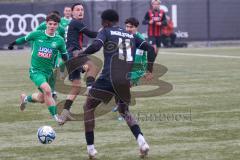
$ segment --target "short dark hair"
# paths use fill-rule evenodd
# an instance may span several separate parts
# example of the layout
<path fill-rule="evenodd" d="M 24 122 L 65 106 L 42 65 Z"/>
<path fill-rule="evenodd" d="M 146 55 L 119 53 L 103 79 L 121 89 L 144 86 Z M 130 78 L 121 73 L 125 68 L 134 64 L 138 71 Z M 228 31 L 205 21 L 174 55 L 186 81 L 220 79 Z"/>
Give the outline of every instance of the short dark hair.
<path fill-rule="evenodd" d="M 103 11 L 101 15 L 102 20 L 106 20 L 112 22 L 118 22 L 119 20 L 119 16 L 117 12 L 115 10 L 111 9 L 106 9 L 108 10 Z"/>
<path fill-rule="evenodd" d="M 131 17 L 125 20 L 125 24 L 130 24 L 136 27 L 140 26 L 139 25 L 139 23 L 138 19 L 135 18 L 135 17 Z"/>
<path fill-rule="evenodd" d="M 55 14 L 60 16 L 60 12 L 56 10 L 52 10 L 54 11 L 50 11 L 49 14 Z"/>
<path fill-rule="evenodd" d="M 51 20 L 55 22 L 59 23 L 61 18 L 60 17 L 60 16 L 54 13 L 47 15 L 46 20 L 47 22 Z"/>
<path fill-rule="evenodd" d="M 76 3 L 71 6 L 71 10 L 73 11 L 75 7 L 79 5 L 84 6 L 83 3 Z"/>

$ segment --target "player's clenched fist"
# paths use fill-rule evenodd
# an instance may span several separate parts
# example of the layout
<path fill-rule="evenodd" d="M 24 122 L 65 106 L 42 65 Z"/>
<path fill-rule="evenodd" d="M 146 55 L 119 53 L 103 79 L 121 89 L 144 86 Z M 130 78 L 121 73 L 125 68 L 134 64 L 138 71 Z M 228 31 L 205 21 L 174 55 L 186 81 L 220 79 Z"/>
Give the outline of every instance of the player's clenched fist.
<path fill-rule="evenodd" d="M 14 45 L 17 43 L 15 41 L 13 42 L 8 45 L 8 49 L 11 50 L 15 49 L 14 48 Z"/>

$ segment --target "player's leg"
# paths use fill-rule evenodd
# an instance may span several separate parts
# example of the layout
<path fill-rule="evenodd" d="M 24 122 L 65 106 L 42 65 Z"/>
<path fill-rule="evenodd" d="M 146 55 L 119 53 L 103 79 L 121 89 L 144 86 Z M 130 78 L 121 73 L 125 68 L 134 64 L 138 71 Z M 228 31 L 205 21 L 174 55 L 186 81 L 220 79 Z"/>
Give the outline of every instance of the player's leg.
<path fill-rule="evenodd" d="M 87 151 L 90 159 L 91 158 L 95 158 L 97 151 L 94 146 L 94 135 L 95 119 L 94 114 L 95 108 L 102 102 L 99 100 L 97 100 L 93 98 L 88 97 L 85 104 L 84 105 L 84 120 L 85 132 L 85 136 L 87 144 Z"/>
<path fill-rule="evenodd" d="M 149 44 L 151 44 L 154 49 L 156 54 L 158 53 L 158 50 L 156 42 L 157 44 L 156 39 L 154 36 L 151 36 L 148 38 Z"/>
<path fill-rule="evenodd" d="M 70 62 L 70 65 L 76 66 L 79 68 L 75 70 L 69 75 L 69 78 L 72 82 L 72 87 L 70 92 L 68 96 L 64 105 L 63 116 L 63 120 L 66 121 L 67 119 L 65 118 L 71 118 L 70 116 L 70 112 L 69 112 L 74 100 L 75 100 L 80 91 L 80 85 L 81 85 L 80 81 L 81 75 L 80 75 L 83 69 L 86 71 L 86 75 L 87 77 L 86 79 L 87 87 L 91 87 L 95 80 L 96 75 L 97 77 L 98 70 L 94 63 L 88 58 L 86 57 L 81 57 L 80 62 L 80 64 L 76 64 L 79 62 L 73 60 L 73 61 Z"/>
<path fill-rule="evenodd" d="M 41 84 L 40 87 L 43 92 L 44 97 L 44 101 L 45 103 L 48 107 L 48 109 L 53 118 L 59 123 L 61 123 L 61 120 L 58 118 L 57 113 L 57 109 L 55 101 L 52 96 L 52 91 L 50 85 L 46 82 L 45 82 Z"/>
<path fill-rule="evenodd" d="M 32 71 L 34 72 L 30 72 L 30 77 L 31 79 L 35 84 L 43 93 L 43 98 L 45 103 L 48 107 L 48 109 L 50 113 L 54 118 L 56 121 L 60 121 L 57 116 L 57 108 L 55 102 L 55 101 L 52 96 L 52 91 L 50 85 L 49 86 L 48 81 L 51 75 L 48 75 L 44 73 L 36 71 Z"/>
<path fill-rule="evenodd" d="M 76 50 L 71 53 L 70 51 L 70 57 L 72 57 L 73 58 L 69 61 L 68 62 L 67 66 L 68 70 L 68 72 L 72 73 L 73 71 L 77 69 L 81 69 L 81 71 L 85 71 L 86 73 L 86 82 L 87 86 L 91 86 L 95 80 L 95 76 L 96 77 L 98 73 L 98 69 L 96 65 L 86 56 L 81 55 L 81 51 L 80 50 Z M 79 56 L 80 55 L 82 56 Z"/>
<path fill-rule="evenodd" d="M 165 35 L 162 35 L 161 37 L 161 41 L 164 47 L 169 47 L 170 45 L 169 37 Z"/>
<path fill-rule="evenodd" d="M 72 82 L 71 89 L 66 99 L 66 101 L 64 105 L 64 109 L 69 111 L 70 110 L 73 103 L 80 91 L 81 83 L 80 72 L 82 72 L 78 69 L 79 70 L 76 70 L 69 75 L 69 80 Z"/>
<path fill-rule="evenodd" d="M 57 71 L 55 68 L 55 70 L 51 76 L 50 76 L 49 80 L 49 84 L 51 88 L 52 92 L 52 96 L 56 102 L 57 96 L 57 92 L 55 90 L 55 85 L 57 77 Z"/>
<path fill-rule="evenodd" d="M 130 113 L 128 106 L 129 105 L 120 100 L 118 103 L 118 108 L 119 114 L 123 117 L 130 129 L 132 133 L 135 137 L 139 146 L 140 154 L 141 157 L 145 157 L 148 153 L 149 149 L 149 146 L 146 141 L 144 137 L 142 132 L 141 131 L 140 127 L 137 122 L 137 121 L 134 116 Z"/>
<path fill-rule="evenodd" d="M 59 125 L 63 125 L 67 120 L 74 120 L 74 119 L 71 115 L 70 110 L 72 106 L 72 105 L 80 91 L 80 87 L 81 83 L 80 80 L 75 79 L 75 80 L 72 81 L 72 84 L 70 92 L 64 104 L 64 108 L 60 116 L 60 117 L 62 121 L 63 122 Z"/>
<path fill-rule="evenodd" d="M 69 55 L 70 59 L 67 63 L 67 68 L 69 75 L 69 80 L 72 82 L 70 91 L 68 95 L 64 104 L 64 108 L 60 116 L 63 122 L 61 125 L 62 125 L 69 119 L 67 118 L 73 119 L 71 116 L 70 110 L 73 103 L 77 96 L 80 92 L 81 80 L 81 65 L 78 64 L 76 59 L 78 56 L 80 52 L 80 50 L 76 50 L 72 51 L 69 51 Z M 84 64 L 83 62 L 82 64 Z"/>
<path fill-rule="evenodd" d="M 176 34 L 174 33 L 173 32 L 170 36 L 171 42 L 171 46 L 174 47 L 176 38 Z"/>
<path fill-rule="evenodd" d="M 84 120 L 85 132 L 85 136 L 87 144 L 87 151 L 89 155 L 90 158 L 95 158 L 97 152 L 94 146 L 94 135 L 95 119 L 94 112 L 96 107 L 102 102 L 106 104 L 109 103 L 113 96 L 113 89 L 109 81 L 107 84 L 104 80 L 100 80 L 98 79 L 89 92 L 89 96 L 88 96 L 85 104 L 84 105 Z"/>
<path fill-rule="evenodd" d="M 44 98 L 42 93 L 38 92 L 39 93 L 33 93 L 32 95 L 28 95 L 28 96 L 23 93 L 23 95 L 22 93 L 20 99 L 21 101 L 20 106 L 20 110 L 23 111 L 26 107 L 27 103 L 44 103 Z"/>
<path fill-rule="evenodd" d="M 60 79 L 63 80 L 64 80 L 65 76 L 65 72 L 64 74 L 65 70 L 65 65 L 63 61 L 61 60 L 59 65 L 60 71 Z"/>
<path fill-rule="evenodd" d="M 161 49 L 161 42 L 162 44 L 161 37 L 162 36 L 157 36 L 155 37 L 156 45 L 156 49 L 157 47 L 156 52 L 156 56 L 158 53 L 160 47 Z"/>
<path fill-rule="evenodd" d="M 64 72 L 65 70 L 65 65 L 62 59 L 61 54 L 58 54 L 57 61 L 60 72 L 58 73 L 60 74 L 59 77 L 61 80 L 64 80 L 65 76 Z"/>

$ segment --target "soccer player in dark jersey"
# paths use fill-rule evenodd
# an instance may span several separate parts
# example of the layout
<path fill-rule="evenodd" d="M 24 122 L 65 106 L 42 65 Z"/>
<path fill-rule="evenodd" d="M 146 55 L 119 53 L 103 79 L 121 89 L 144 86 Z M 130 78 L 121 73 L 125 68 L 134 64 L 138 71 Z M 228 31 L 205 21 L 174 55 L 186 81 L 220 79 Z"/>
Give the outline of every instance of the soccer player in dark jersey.
<path fill-rule="evenodd" d="M 155 51 L 157 55 L 158 51 L 161 46 L 161 32 L 162 26 L 166 26 L 167 25 L 167 21 L 165 13 L 163 10 L 160 10 L 160 5 L 161 1 L 159 0 L 152 0 L 151 2 L 151 6 L 152 6 L 145 15 L 143 22 L 142 22 L 144 25 L 148 25 L 148 39 L 150 44 L 152 44 L 155 50 Z"/>
<path fill-rule="evenodd" d="M 140 151 L 141 156 L 146 156 L 149 150 L 149 146 L 145 140 L 138 124 L 134 117 L 130 112 L 128 107 L 130 102 L 130 82 L 126 75 L 131 71 L 131 67 L 137 48 L 147 51 L 147 55 L 148 63 L 147 68 L 148 72 L 152 72 L 153 67 L 153 63 L 155 58 L 154 48 L 149 44 L 145 41 L 128 32 L 124 29 L 120 28 L 117 24 L 119 20 L 118 13 L 114 10 L 109 9 L 104 11 L 101 16 L 103 29 L 99 32 L 97 37 L 93 43 L 83 52 L 82 52 L 81 56 L 92 54 L 98 51 L 104 46 L 104 64 L 102 72 L 99 77 L 93 85 L 89 92 L 86 102 L 84 106 L 84 114 L 85 136 L 87 144 L 87 151 L 90 158 L 95 158 L 97 151 L 94 146 L 94 128 L 95 124 L 94 111 L 97 106 L 102 102 L 107 103 L 115 96 L 116 99 L 118 99 L 118 110 L 127 123 L 129 127 L 136 139 L 138 143 Z M 78 57 L 79 61 L 75 60 L 79 63 L 82 57 Z"/>
<path fill-rule="evenodd" d="M 72 59 L 78 56 L 78 55 L 82 49 L 83 39 L 83 34 L 91 38 L 96 38 L 98 32 L 90 31 L 83 22 L 84 14 L 84 8 L 83 4 L 79 3 L 77 3 L 72 6 L 72 19 L 70 23 L 69 23 L 67 35 L 67 50 L 69 54 L 69 58 Z M 91 87 L 92 84 L 95 80 L 96 75 L 97 77 L 98 70 L 94 63 L 87 58 L 88 57 L 84 57 L 83 56 L 82 61 L 84 61 L 84 65 L 81 67 L 75 70 L 71 73 L 69 73 L 69 80 L 72 81 L 72 87 L 70 92 L 65 102 L 63 111 L 61 115 L 63 120 L 64 119 L 69 118 L 71 119 L 70 114 L 70 109 L 74 100 L 75 100 L 80 91 L 80 74 L 83 70 L 86 71 L 86 79 L 87 87 Z"/>
<path fill-rule="evenodd" d="M 49 14 L 46 19 L 46 23 L 47 27 L 45 31 L 34 31 L 30 33 L 26 36 L 21 37 L 15 40 L 13 43 L 9 44 L 9 49 L 12 50 L 14 45 L 20 45 L 30 41 L 34 42 L 33 43 L 31 58 L 31 65 L 29 70 L 30 78 L 34 84 L 39 88 L 39 92 L 33 94 L 28 96 L 24 94 L 21 95 L 21 101 L 20 108 L 23 112 L 28 102 L 32 102 L 45 103 L 48 107 L 50 113 L 53 117 L 58 123 L 62 123 L 61 119 L 58 117 L 56 103 L 51 94 L 53 86 L 52 85 L 52 78 L 55 61 L 58 54 L 62 54 L 61 55 L 64 61 L 67 61 L 67 53 L 65 43 L 63 38 L 57 34 L 56 35 L 56 30 L 60 21 L 60 16 L 53 14 Z"/>

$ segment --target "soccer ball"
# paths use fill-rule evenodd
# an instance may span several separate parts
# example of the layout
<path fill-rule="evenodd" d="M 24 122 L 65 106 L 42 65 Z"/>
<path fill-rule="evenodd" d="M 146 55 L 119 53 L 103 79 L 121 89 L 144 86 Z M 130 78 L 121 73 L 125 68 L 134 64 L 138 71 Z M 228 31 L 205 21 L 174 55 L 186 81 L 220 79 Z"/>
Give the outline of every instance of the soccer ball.
<path fill-rule="evenodd" d="M 50 126 L 43 126 L 39 128 L 37 132 L 37 136 L 39 141 L 43 144 L 48 144 L 52 143 L 56 136 L 56 134 L 52 127 Z"/>

